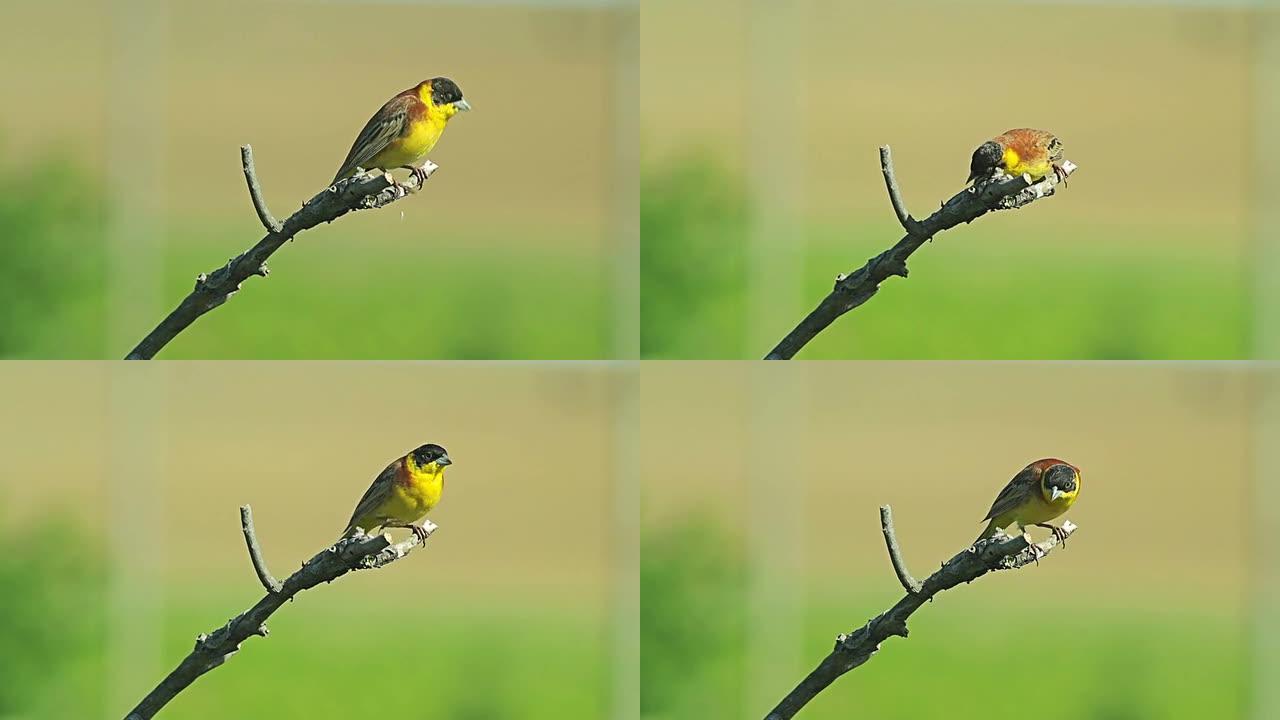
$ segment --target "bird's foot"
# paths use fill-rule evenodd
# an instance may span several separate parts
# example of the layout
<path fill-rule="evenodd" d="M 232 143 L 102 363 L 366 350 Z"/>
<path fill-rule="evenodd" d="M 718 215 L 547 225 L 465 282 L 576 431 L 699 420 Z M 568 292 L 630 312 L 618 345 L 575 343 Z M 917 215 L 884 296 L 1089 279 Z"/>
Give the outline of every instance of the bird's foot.
<path fill-rule="evenodd" d="M 412 168 L 413 177 L 417 180 L 417 189 L 421 189 L 428 176 L 425 166 L 416 166 Z"/>
<path fill-rule="evenodd" d="M 1053 172 L 1058 181 L 1066 187 L 1069 174 L 1063 166 L 1055 162 L 1052 166 Z"/>
<path fill-rule="evenodd" d="M 1059 543 L 1065 547 L 1065 543 L 1068 533 L 1063 528 L 1046 523 L 1036 523 L 1037 526 L 1051 530 L 1051 531 Z"/>
<path fill-rule="evenodd" d="M 413 533 L 419 544 L 424 544 L 426 540 L 431 534 L 423 525 L 411 524 L 408 527 Z"/>

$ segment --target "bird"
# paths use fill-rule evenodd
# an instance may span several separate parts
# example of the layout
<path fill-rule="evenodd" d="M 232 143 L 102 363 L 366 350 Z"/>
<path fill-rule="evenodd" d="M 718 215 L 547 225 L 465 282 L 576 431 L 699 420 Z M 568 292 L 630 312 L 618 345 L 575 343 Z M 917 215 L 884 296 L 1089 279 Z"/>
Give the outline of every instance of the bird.
<path fill-rule="evenodd" d="M 1067 533 L 1061 528 L 1047 523 L 1065 512 L 1072 506 L 1079 494 L 1081 479 L 1080 469 L 1066 462 L 1055 458 L 1044 458 L 1031 463 L 1025 467 L 1001 490 L 984 519 L 991 521 L 977 540 L 989 538 L 1012 524 L 1018 525 L 1020 530 L 1031 524 L 1050 529 L 1060 541 L 1064 541 Z"/>
<path fill-rule="evenodd" d="M 412 530 L 421 543 L 429 533 L 418 523 L 441 500 L 444 484 L 444 469 L 453 463 L 443 447 L 435 444 L 424 444 L 392 462 L 376 477 L 355 508 L 343 537 L 351 537 L 358 530 L 367 534 L 375 528 L 406 528 Z"/>
<path fill-rule="evenodd" d="M 1036 182 L 1052 172 L 1060 179 L 1065 179 L 1066 173 L 1059 163 L 1063 158 L 1063 142 L 1049 131 L 1027 128 L 1010 129 L 979 146 L 972 155 L 970 174 L 966 184 L 992 177 L 999 171 L 1014 177 L 1026 174 Z"/>
<path fill-rule="evenodd" d="M 450 119 L 460 111 L 468 111 L 472 108 L 454 81 L 446 77 L 436 77 L 425 81 L 392 97 L 368 121 L 357 137 L 331 184 L 354 174 L 359 170 L 375 168 L 385 170 L 399 168 L 411 170 L 421 186 L 427 175 L 422 162 L 437 143 Z"/>

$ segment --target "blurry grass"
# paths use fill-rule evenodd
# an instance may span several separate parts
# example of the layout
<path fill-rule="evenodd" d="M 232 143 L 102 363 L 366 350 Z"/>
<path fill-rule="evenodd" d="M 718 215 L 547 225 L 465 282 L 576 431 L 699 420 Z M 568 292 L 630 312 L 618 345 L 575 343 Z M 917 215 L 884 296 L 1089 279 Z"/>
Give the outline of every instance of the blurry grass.
<path fill-rule="evenodd" d="M 241 294 L 198 321 L 163 350 L 160 358 L 233 359 L 588 359 L 609 357 L 610 296 L 604 267 L 590 255 L 539 250 L 552 245 L 529 236 L 526 249 L 512 249 L 509 242 L 488 242 L 482 230 L 466 247 L 442 249 L 428 241 L 370 250 L 359 235 L 317 228 L 281 250 L 270 262 L 270 278 L 250 278 Z M 251 231 L 175 223 L 169 235 L 183 240 L 170 246 L 163 294 L 167 305 L 156 313 L 156 322 L 190 290 L 195 274 L 213 269 L 257 240 Z"/>
<path fill-rule="evenodd" d="M 1233 359 L 1248 358 L 1251 279 L 1246 258 L 1229 249 L 1245 245 L 1229 235 L 1243 229 L 1204 228 L 1199 230 L 1135 223 L 1126 227 L 1032 224 L 1033 208 L 1021 213 L 1001 214 L 946 232 L 911 258 L 911 279 L 890 278 L 873 300 L 842 318 L 808 345 L 799 358 L 902 359 Z M 642 195 L 644 302 L 642 350 L 645 357 L 706 359 L 759 358 L 770 348 L 744 348 L 748 288 L 744 270 L 746 199 L 739 184 L 706 155 L 694 155 L 683 164 L 644 174 Z M 853 271 L 902 235 L 886 207 L 885 216 L 855 217 L 806 227 L 805 301 L 791 310 L 797 323 L 830 289 L 837 273 Z M 779 340 L 792 328 L 775 328 Z"/>
<path fill-rule="evenodd" d="M 923 717 L 978 717 L 1031 712 L 1039 720 L 1125 720 L 1245 717 L 1248 645 L 1246 631 L 1241 621 L 1179 606 L 1165 596 L 1149 598 L 1150 610 L 1111 609 L 1013 595 L 994 603 L 942 596 L 936 606 L 927 606 L 910 621 L 910 639 L 890 638 L 872 661 L 840 679 L 806 708 L 806 717 L 814 719 L 859 716 L 906 720 Z M 852 629 L 896 599 L 867 600 L 810 609 L 806 645 L 815 662 L 828 651 L 835 633 Z M 799 680 L 799 675 L 778 693 L 779 698 Z"/>
<path fill-rule="evenodd" d="M 1232 359 L 1248 357 L 1250 279 L 1244 259 L 1201 251 L 1208 244 L 1174 236 L 1190 230 L 1135 228 L 1044 227 L 1031 237 L 1022 236 L 1027 222 L 1004 222 L 999 216 L 945 233 L 910 260 L 910 279 L 889 278 L 874 299 L 842 318 L 807 346 L 800 358 L 1105 359 Z M 805 283 L 815 303 L 828 291 L 835 272 L 849 272 L 900 237 L 896 224 L 851 221 L 846 227 L 813 229 Z M 1158 243 L 1145 236 L 1154 234 L 1167 241 Z M 808 309 L 796 311 L 797 322 Z"/>
<path fill-rule="evenodd" d="M 541 606 L 534 602 L 497 606 L 466 602 L 452 596 L 363 596 L 358 606 L 341 607 L 304 594 L 269 621 L 269 638 L 251 638 L 230 662 L 206 675 L 172 702 L 166 712 L 176 717 L 250 717 L 268 715 L 281 718 L 395 717 L 452 719 L 605 717 L 610 684 L 609 649 L 603 621 L 590 612 L 574 612 L 572 608 Z M 220 624 L 255 599 L 241 593 L 220 600 L 187 598 L 178 592 L 169 602 L 163 668 L 175 665 L 190 648 L 191 638 Z"/>

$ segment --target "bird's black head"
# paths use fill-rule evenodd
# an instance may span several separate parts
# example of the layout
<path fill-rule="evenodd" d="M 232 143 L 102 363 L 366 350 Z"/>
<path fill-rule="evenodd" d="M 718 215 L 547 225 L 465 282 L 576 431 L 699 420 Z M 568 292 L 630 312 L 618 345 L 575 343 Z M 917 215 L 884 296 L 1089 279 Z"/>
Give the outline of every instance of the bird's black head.
<path fill-rule="evenodd" d="M 1002 164 L 1004 159 L 1004 150 L 1001 145 L 993 141 L 989 141 L 984 143 L 975 150 L 971 159 L 971 171 L 967 182 L 990 177 L 996 168 Z"/>
<path fill-rule="evenodd" d="M 425 444 L 413 450 L 411 454 L 414 464 L 420 467 L 433 463 L 442 466 L 447 466 L 452 462 L 444 448 L 435 444 Z"/>
<path fill-rule="evenodd" d="M 1049 467 L 1045 472 L 1042 479 L 1043 491 L 1052 496 L 1056 494 L 1052 491 L 1056 490 L 1063 495 L 1074 493 L 1078 489 L 1077 470 L 1073 467 L 1064 463 L 1057 463 Z"/>
<path fill-rule="evenodd" d="M 438 106 L 446 105 L 463 101 L 463 96 L 462 92 L 456 83 L 450 79 L 445 77 L 436 77 L 429 81 L 431 88 L 431 98 L 433 103 Z"/>

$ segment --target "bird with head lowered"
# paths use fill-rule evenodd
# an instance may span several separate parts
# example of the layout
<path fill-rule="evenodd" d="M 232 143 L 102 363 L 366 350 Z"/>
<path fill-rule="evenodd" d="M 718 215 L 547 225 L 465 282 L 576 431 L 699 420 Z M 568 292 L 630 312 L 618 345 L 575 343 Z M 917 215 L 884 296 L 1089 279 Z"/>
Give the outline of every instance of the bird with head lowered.
<path fill-rule="evenodd" d="M 1080 490 L 1081 476 L 1077 467 L 1056 458 L 1045 458 L 1027 465 L 1001 490 L 984 520 L 991 521 L 978 539 L 988 538 L 1011 525 L 1017 525 L 1020 530 L 1030 525 L 1048 528 L 1061 540 L 1065 540 L 1064 530 L 1047 522 L 1066 512 L 1074 503 Z"/>
<path fill-rule="evenodd" d="M 1067 173 L 1061 165 L 1063 157 L 1063 142 L 1049 131 L 1026 128 L 1009 130 L 979 146 L 971 156 L 971 169 L 967 183 L 984 180 L 1003 174 L 1012 177 L 1027 175 L 1034 181 L 1040 180 L 1052 172 L 1060 179 L 1065 179 Z"/>

